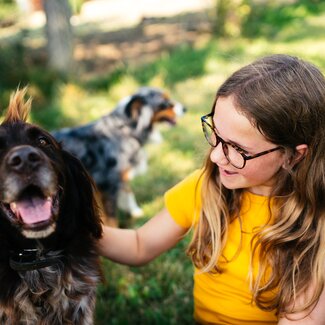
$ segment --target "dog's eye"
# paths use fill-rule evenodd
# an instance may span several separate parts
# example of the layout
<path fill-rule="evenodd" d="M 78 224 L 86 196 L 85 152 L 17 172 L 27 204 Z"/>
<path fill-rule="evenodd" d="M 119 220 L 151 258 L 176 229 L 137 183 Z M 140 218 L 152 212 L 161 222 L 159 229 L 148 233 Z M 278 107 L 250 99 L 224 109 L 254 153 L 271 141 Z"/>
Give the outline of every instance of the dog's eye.
<path fill-rule="evenodd" d="M 172 103 L 168 102 L 163 102 L 165 103 L 161 103 L 159 106 L 160 109 L 163 110 L 168 108 L 172 106 Z"/>
<path fill-rule="evenodd" d="M 45 137 L 42 136 L 38 138 L 38 143 L 42 146 L 46 146 L 50 143 L 49 142 Z"/>

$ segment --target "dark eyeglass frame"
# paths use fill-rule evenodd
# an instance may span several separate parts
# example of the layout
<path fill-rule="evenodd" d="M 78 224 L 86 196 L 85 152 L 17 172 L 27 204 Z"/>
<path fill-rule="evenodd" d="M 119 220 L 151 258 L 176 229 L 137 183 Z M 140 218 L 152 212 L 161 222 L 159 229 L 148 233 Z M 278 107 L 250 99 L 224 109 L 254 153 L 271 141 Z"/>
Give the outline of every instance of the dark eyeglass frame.
<path fill-rule="evenodd" d="M 207 121 L 207 118 L 212 117 L 214 113 L 209 113 L 209 114 L 202 116 L 201 119 L 202 129 L 205 137 L 207 141 L 211 147 L 217 147 L 219 143 L 221 143 L 223 152 L 229 163 L 233 166 L 238 169 L 242 169 L 246 166 L 246 161 L 249 160 L 262 156 L 280 149 L 284 147 L 279 146 L 269 150 L 263 151 L 253 155 L 246 155 L 245 153 L 241 152 L 241 149 L 235 145 L 224 140 L 219 136 L 217 134 L 214 127 Z M 230 159 L 228 154 L 228 150 L 227 146 L 229 145 L 235 149 L 243 158 L 243 166 L 239 167 L 233 164 Z M 211 130 L 214 134 L 216 138 L 216 144 L 211 143 L 211 140 L 209 136 L 206 132 L 205 129 L 205 125 L 207 125 Z"/>

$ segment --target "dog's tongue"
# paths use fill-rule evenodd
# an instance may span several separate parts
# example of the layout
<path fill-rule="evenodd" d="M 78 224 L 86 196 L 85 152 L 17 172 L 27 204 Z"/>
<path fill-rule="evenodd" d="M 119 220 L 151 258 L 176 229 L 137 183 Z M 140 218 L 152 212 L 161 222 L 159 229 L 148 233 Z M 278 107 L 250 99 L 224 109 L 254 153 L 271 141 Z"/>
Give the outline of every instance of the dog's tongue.
<path fill-rule="evenodd" d="M 43 199 L 38 197 L 36 198 L 25 199 L 11 204 L 11 208 L 15 213 L 19 215 L 25 224 L 32 224 L 47 220 L 51 218 L 51 213 L 52 199 L 48 198 L 49 199 Z"/>

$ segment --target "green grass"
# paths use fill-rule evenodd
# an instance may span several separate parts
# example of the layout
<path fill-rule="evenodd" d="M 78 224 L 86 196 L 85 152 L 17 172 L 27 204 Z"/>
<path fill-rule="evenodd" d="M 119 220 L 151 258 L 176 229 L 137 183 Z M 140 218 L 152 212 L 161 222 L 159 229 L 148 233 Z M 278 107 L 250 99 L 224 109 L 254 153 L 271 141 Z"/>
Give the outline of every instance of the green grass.
<path fill-rule="evenodd" d="M 8 1 L 2 1 L 4 0 L 0 1 L 0 25 L 3 26 L 9 26 L 14 22 L 17 17 L 19 13 L 17 7 L 17 6 L 14 2 Z"/>
<path fill-rule="evenodd" d="M 124 266 L 114 264 L 106 260 L 104 261 L 106 284 L 102 285 L 98 290 L 97 301 L 97 312 L 96 325 L 119 324 L 192 324 L 192 299 L 191 295 L 192 287 L 192 278 L 191 265 L 188 259 L 185 258 L 184 252 L 187 240 L 179 244 L 175 249 L 158 258 L 147 266 L 136 268 L 131 268 Z"/>
<path fill-rule="evenodd" d="M 285 22 L 277 22 L 273 11 L 264 12 L 263 30 L 248 38 L 218 39 L 204 35 L 192 46 L 182 45 L 165 53 L 155 60 L 145 65 L 125 65 L 106 76 L 89 80 L 62 81 L 58 83 L 53 75 L 39 72 L 35 67 L 14 67 L 10 70 L 7 66 L 0 65 L 2 71 L 6 73 L 6 80 L 0 75 L 1 102 L 3 107 L 11 90 L 17 87 L 17 79 L 23 84 L 30 84 L 30 91 L 34 98 L 34 108 L 31 119 L 49 129 L 89 122 L 108 112 L 120 98 L 131 93 L 139 86 L 145 84 L 166 88 L 172 96 L 185 104 L 189 110 L 176 127 L 160 126 L 165 140 L 161 145 L 148 145 L 149 163 L 148 173 L 133 180 L 132 186 L 139 202 L 144 210 L 145 216 L 138 220 L 132 220 L 121 213 L 122 227 L 138 227 L 149 219 L 163 207 L 163 193 L 195 168 L 200 166 L 207 147 L 201 133 L 199 116 L 210 111 L 215 92 L 224 79 L 235 70 L 258 57 L 273 53 L 286 53 L 299 56 L 316 64 L 325 72 L 325 35 L 322 31 L 325 27 L 325 11 L 300 9 L 295 6 L 292 12 L 285 11 L 280 15 L 291 17 L 300 16 Z M 96 314 L 96 324 L 191 324 L 193 307 L 192 292 L 192 264 L 184 254 L 189 237 L 172 250 L 164 254 L 146 266 L 138 268 L 119 265 L 103 259 L 103 266 L 106 282 L 99 286 Z M 22 54 L 8 46 L 0 55 L 0 63 L 4 56 L 9 60 Z"/>

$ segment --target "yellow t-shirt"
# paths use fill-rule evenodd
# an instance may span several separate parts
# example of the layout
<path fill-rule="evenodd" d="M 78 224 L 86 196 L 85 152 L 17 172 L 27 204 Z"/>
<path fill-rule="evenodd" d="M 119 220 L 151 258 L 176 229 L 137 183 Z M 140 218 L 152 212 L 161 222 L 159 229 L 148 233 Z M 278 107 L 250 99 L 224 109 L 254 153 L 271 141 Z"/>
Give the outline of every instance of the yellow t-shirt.
<path fill-rule="evenodd" d="M 248 272 L 250 265 L 251 241 L 256 228 L 268 223 L 269 214 L 267 198 L 246 192 L 243 197 L 241 209 L 242 229 L 242 242 L 240 248 L 241 232 L 238 218 L 229 225 L 228 239 L 222 255 L 226 257 L 228 263 L 221 256 L 220 261 L 225 271 L 221 274 L 200 273 L 196 268 L 194 274 L 194 316 L 197 321 L 204 324 L 230 324 L 234 325 L 249 324 L 277 324 L 277 318 L 274 312 L 265 312 L 252 303 L 252 295 L 249 288 Z M 166 207 L 177 224 L 186 228 L 191 227 L 193 220 L 199 218 L 201 206 L 201 192 L 202 178 L 199 182 L 201 171 L 197 170 L 174 187 L 165 193 L 165 199 Z M 253 265 L 253 273 L 256 273 L 257 265 Z"/>

